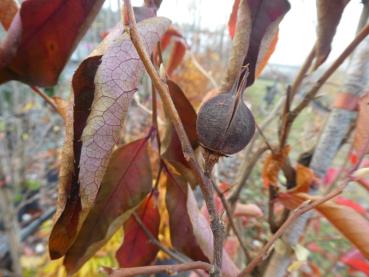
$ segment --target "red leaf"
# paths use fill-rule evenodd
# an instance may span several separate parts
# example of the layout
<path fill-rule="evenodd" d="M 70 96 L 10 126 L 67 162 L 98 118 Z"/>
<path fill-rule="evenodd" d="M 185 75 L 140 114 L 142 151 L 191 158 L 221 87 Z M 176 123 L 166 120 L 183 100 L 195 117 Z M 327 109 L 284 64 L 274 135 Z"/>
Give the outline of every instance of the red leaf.
<path fill-rule="evenodd" d="M 336 178 L 339 172 L 338 169 L 334 168 L 329 168 L 327 171 L 327 172 L 323 179 L 323 183 L 326 185 L 331 185 L 332 183 Z"/>
<path fill-rule="evenodd" d="M 56 84 L 58 77 L 72 52 L 86 31 L 104 2 L 103 0 L 28 0 L 23 2 L 8 31 L 8 34 L 4 42 L 4 47 L 0 53 L 0 84 L 10 80 L 18 80 L 32 85 L 41 86 L 52 86 Z"/>
<path fill-rule="evenodd" d="M 164 34 L 161 39 L 161 44 L 160 44 L 163 51 L 168 47 L 170 42 L 173 37 L 182 38 L 182 36 L 178 30 L 172 27 L 170 27 Z"/>
<path fill-rule="evenodd" d="M 176 39 L 171 53 L 168 61 L 166 70 L 168 75 L 168 76 L 172 76 L 175 69 L 179 66 L 183 59 L 185 55 L 187 47 L 184 41 L 180 39 Z"/>
<path fill-rule="evenodd" d="M 166 69 L 168 76 L 172 76 L 172 75 L 174 71 L 179 65 L 182 61 L 185 55 L 187 49 L 187 45 L 183 37 L 179 31 L 172 27 L 170 27 L 162 37 L 161 40 L 161 46 L 163 51 L 168 47 L 171 41 L 174 41 L 174 45 L 172 50 L 169 56 L 169 59 L 167 64 Z"/>
<path fill-rule="evenodd" d="M 151 190 L 152 184 L 152 180 L 149 156 L 148 157 L 147 147 L 149 136 L 122 146 L 116 149 L 112 155 L 107 169 L 96 197 L 95 204 L 89 212 L 72 246 L 68 251 L 64 260 L 64 264 L 69 275 L 76 272 L 99 248 L 103 246 L 106 242 L 123 223 L 128 219 L 132 212 L 137 206 Z"/>
<path fill-rule="evenodd" d="M 369 263 L 368 259 L 363 256 L 358 250 L 354 249 L 346 253 L 340 260 L 348 266 L 357 271 L 361 271 L 367 275 L 369 275 Z"/>
<path fill-rule="evenodd" d="M 129 220 L 124 225 L 124 240 L 122 245 L 116 253 L 116 257 L 121 267 L 136 267 L 150 265 L 155 258 L 159 250 L 157 246 L 150 242 L 150 240 L 132 215 Z M 137 216 L 138 216 L 153 236 L 157 238 L 159 233 L 160 220 L 160 216 L 158 208 L 158 192 L 156 191 L 149 195 L 136 211 Z"/>
<path fill-rule="evenodd" d="M 232 10 L 228 23 L 228 28 L 230 36 L 233 40 L 235 32 L 236 28 L 237 18 L 238 9 L 240 1 L 241 0 L 235 0 L 233 4 Z"/>

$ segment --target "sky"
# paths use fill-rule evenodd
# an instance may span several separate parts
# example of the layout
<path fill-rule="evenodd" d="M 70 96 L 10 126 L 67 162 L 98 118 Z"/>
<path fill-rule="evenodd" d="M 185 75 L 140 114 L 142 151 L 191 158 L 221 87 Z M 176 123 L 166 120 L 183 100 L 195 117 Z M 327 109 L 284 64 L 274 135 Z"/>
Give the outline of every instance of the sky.
<path fill-rule="evenodd" d="M 277 47 L 270 60 L 271 63 L 290 65 L 301 65 L 315 42 L 317 21 L 316 16 L 316 5 L 314 0 L 290 0 L 291 8 L 280 25 L 279 41 Z M 233 0 L 163 0 L 161 7 L 159 10 L 158 15 L 164 16 L 170 18 L 172 22 L 178 25 L 186 23 L 190 24 L 195 21 L 201 28 L 213 30 L 218 30 L 222 28 L 226 28 L 226 24 L 233 5 Z M 327 62 L 334 60 L 354 37 L 362 6 L 360 0 L 351 0 L 345 10 L 332 45 L 332 51 Z M 133 0 L 131 4 L 141 6 L 142 0 Z M 109 4 L 116 7 L 118 0 L 110 0 Z"/>

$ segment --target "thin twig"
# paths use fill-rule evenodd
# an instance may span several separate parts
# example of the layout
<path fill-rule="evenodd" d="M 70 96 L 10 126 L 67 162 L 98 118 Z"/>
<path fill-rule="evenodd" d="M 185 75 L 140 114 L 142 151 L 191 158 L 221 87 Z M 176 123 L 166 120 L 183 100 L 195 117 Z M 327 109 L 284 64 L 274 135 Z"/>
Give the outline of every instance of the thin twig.
<path fill-rule="evenodd" d="M 59 111 L 55 103 L 52 99 L 52 98 L 47 95 L 37 87 L 35 86 L 31 86 L 32 91 L 33 91 L 42 98 L 43 98 L 46 103 L 50 105 L 53 110 L 59 114 Z"/>
<path fill-rule="evenodd" d="M 170 96 L 167 84 L 161 79 L 150 59 L 146 51 L 142 40 L 138 32 L 134 15 L 130 0 L 124 0 L 125 9 L 124 12 L 128 21 L 128 26 L 126 26 L 130 35 L 132 42 L 136 49 L 147 71 L 160 95 L 164 107 L 169 118 L 175 129 L 180 140 L 182 149 L 184 156 L 189 163 L 200 183 L 200 185 L 207 207 L 211 220 L 211 226 L 214 237 L 213 245 L 214 271 L 211 275 L 214 276 L 220 276 L 221 262 L 223 248 L 222 239 L 223 230 L 221 221 L 215 207 L 212 185 L 209 179 L 205 177 L 199 165 L 178 113 Z"/>
<path fill-rule="evenodd" d="M 329 68 L 325 72 L 317 81 L 311 90 L 306 94 L 304 98 L 298 106 L 290 113 L 290 117 L 289 121 L 292 123 L 299 114 L 310 102 L 316 95 L 322 86 L 332 75 L 339 67 L 345 60 L 356 48 L 366 37 L 369 33 L 369 24 L 367 24 L 362 30 L 344 50 L 341 54 Z"/>
<path fill-rule="evenodd" d="M 299 206 L 293 210 L 288 218 L 282 225 L 278 230 L 259 252 L 257 255 L 237 277 L 248 276 L 261 261 L 267 258 L 269 251 L 274 244 L 278 238 L 280 238 L 291 224 L 298 218 L 303 214 L 311 210 L 325 202 L 333 198 L 342 193 L 342 192 L 347 185 L 350 179 L 346 179 L 346 181 L 333 192 L 325 196 L 315 200 L 314 201 L 308 200 L 304 202 Z"/>
<path fill-rule="evenodd" d="M 156 246 L 162 251 L 170 257 L 172 258 L 178 262 L 183 263 L 192 262 L 192 261 L 189 257 L 185 256 L 181 253 L 178 253 L 175 249 L 171 249 L 162 244 L 159 240 L 158 241 L 142 221 L 140 217 L 138 216 L 136 212 L 134 212 L 133 215 L 137 223 L 141 228 L 145 234 L 150 240 L 150 242 Z M 199 276 L 204 277 L 204 273 L 198 270 L 194 270 Z"/>
<path fill-rule="evenodd" d="M 104 267 L 101 269 L 111 277 L 124 277 L 142 275 L 148 275 L 163 272 L 169 275 L 175 275 L 180 272 L 189 271 L 193 270 L 198 269 L 204 270 L 208 272 L 212 272 L 213 268 L 211 264 L 205 262 L 198 261 L 194 262 L 191 262 L 179 264 L 171 265 L 159 265 L 140 267 L 122 268 L 118 269 L 114 269 L 106 267 Z"/>
<path fill-rule="evenodd" d="M 311 66 L 315 56 L 315 44 L 314 46 L 307 57 L 303 65 L 297 75 L 294 81 L 291 86 L 291 98 L 290 100 L 292 101 L 297 92 L 300 87 L 302 82 Z"/>
<path fill-rule="evenodd" d="M 181 263 L 189 262 L 188 261 L 188 260 L 174 252 L 174 251 L 170 249 L 157 240 L 146 226 L 142 221 L 140 217 L 138 216 L 136 212 L 134 212 L 133 215 L 137 223 L 143 231 L 148 238 L 149 238 L 151 243 L 158 247 L 159 249 L 172 258 L 177 261 Z"/>
<path fill-rule="evenodd" d="M 209 72 L 203 68 L 203 67 L 199 62 L 191 50 L 190 52 L 190 56 L 193 63 L 200 72 L 209 80 L 213 87 L 214 88 L 218 88 L 219 86 L 215 80 Z"/>
<path fill-rule="evenodd" d="M 252 156 L 248 156 L 247 158 L 247 162 L 241 170 L 242 174 L 235 189 L 231 195 L 228 199 L 232 207 L 238 201 L 241 191 L 257 162 L 262 156 L 263 153 L 269 149 L 265 146 L 262 146 L 256 150 Z"/>
<path fill-rule="evenodd" d="M 225 211 L 227 215 L 230 226 L 237 238 L 243 251 L 246 258 L 247 258 L 247 262 L 250 261 L 251 261 L 251 256 L 246 247 L 243 241 L 239 231 L 234 222 L 233 217 L 233 213 L 230 206 L 225 198 L 224 193 L 222 193 L 216 185 L 217 184 L 213 183 L 213 186 L 217 194 L 221 200 Z"/>

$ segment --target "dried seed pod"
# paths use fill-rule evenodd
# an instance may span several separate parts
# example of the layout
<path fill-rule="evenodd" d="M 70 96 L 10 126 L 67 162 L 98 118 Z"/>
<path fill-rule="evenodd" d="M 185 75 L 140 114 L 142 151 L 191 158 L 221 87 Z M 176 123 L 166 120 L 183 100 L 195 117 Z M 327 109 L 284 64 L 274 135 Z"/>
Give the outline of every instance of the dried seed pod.
<path fill-rule="evenodd" d="M 251 112 L 242 100 L 242 94 L 226 93 L 222 93 L 206 101 L 199 110 L 197 121 L 197 131 L 200 142 L 202 146 L 213 152 L 222 155 L 233 154 L 241 150 L 250 142 L 255 130 L 255 121 Z"/>

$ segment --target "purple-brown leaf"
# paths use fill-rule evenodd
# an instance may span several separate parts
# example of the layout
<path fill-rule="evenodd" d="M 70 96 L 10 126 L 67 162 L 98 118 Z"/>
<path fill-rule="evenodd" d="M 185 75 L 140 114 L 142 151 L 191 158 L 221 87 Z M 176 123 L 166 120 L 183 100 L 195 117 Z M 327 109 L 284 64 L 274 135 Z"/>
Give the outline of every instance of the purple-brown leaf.
<path fill-rule="evenodd" d="M 351 0 L 317 0 L 317 15 L 318 19 L 317 34 L 317 41 L 315 51 L 315 62 L 314 69 L 318 68 L 327 58 L 331 50 L 331 44 L 335 35 L 337 27 L 340 21 L 343 12 L 347 4 Z"/>
<path fill-rule="evenodd" d="M 119 133 L 122 126 L 131 100 L 133 95 L 137 89 L 139 79 L 143 72 L 144 68 L 142 63 L 127 33 L 125 33 L 113 40 L 107 48 L 95 76 L 95 89 L 94 100 L 91 107 L 91 112 L 87 120 L 87 124 L 83 131 L 82 138 L 82 144 L 79 177 L 82 208 L 87 209 L 93 205 L 98 190 L 113 148 L 118 141 Z M 144 41 L 147 52 L 151 52 L 160 38 L 160 37 L 170 25 L 170 21 L 164 18 L 154 17 L 138 23 L 138 30 Z"/>
<path fill-rule="evenodd" d="M 68 273 L 71 274 L 77 271 L 99 248 L 103 246 L 119 227 L 126 221 L 137 206 L 151 190 L 152 186 L 152 180 L 150 162 L 147 149 L 149 136 L 145 138 L 135 141 L 117 148 L 113 153 L 96 198 L 94 205 L 88 214 L 73 244 L 67 252 L 64 263 Z"/>

